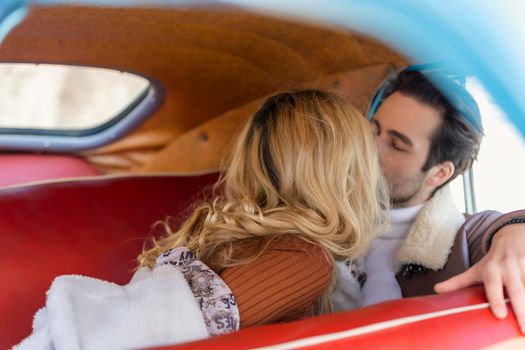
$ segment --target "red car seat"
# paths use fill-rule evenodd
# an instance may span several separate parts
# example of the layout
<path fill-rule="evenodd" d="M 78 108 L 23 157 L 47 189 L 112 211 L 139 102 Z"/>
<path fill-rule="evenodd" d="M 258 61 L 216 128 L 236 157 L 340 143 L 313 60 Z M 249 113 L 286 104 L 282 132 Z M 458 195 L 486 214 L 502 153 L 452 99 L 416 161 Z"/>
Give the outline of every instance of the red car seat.
<path fill-rule="evenodd" d="M 0 349 L 4 349 L 17 343 L 30 334 L 33 314 L 45 303 L 45 293 L 56 276 L 63 274 L 82 274 L 123 284 L 128 282 L 145 239 L 152 231 L 152 224 L 169 216 L 175 217 L 189 207 L 192 200 L 203 188 L 215 182 L 218 176 L 214 174 L 184 177 L 171 176 L 106 177 L 24 185 L 0 189 Z"/>

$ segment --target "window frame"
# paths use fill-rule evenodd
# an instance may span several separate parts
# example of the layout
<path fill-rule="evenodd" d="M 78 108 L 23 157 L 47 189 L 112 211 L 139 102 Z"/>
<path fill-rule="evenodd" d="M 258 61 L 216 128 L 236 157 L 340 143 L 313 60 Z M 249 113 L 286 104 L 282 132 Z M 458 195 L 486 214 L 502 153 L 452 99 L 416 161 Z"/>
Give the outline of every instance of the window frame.
<path fill-rule="evenodd" d="M 131 131 L 153 113 L 161 104 L 164 98 L 164 90 L 159 82 L 135 72 L 125 72 L 136 75 L 148 80 L 149 84 L 140 95 L 116 116 L 104 123 L 95 127 L 81 130 L 63 129 L 7 128 L 0 128 L 0 150 L 7 151 L 27 151 L 73 153 L 103 146 L 112 142 Z"/>

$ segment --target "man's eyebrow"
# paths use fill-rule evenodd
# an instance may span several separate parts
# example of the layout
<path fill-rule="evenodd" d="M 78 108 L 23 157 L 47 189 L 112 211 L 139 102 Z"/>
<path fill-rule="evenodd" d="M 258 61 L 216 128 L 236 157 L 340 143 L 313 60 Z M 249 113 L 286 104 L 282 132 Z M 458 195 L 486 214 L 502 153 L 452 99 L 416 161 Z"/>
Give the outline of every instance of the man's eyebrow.
<path fill-rule="evenodd" d="M 393 130 L 389 130 L 386 132 L 390 135 L 398 138 L 404 143 L 411 147 L 413 147 L 413 142 L 405 135 L 397 131 Z"/>

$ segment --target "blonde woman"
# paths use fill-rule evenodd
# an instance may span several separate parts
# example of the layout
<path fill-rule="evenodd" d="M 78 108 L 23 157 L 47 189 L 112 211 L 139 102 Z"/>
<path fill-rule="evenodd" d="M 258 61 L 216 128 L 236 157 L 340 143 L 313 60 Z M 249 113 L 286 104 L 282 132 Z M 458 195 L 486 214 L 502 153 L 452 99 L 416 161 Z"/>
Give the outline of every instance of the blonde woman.
<path fill-rule="evenodd" d="M 165 237 L 153 241 L 152 247 L 139 256 L 140 266 L 153 267 L 160 255 L 173 248 L 186 246 L 196 257 L 219 275 L 230 288 L 236 299 L 240 315 L 240 327 L 245 327 L 300 319 L 312 314 L 315 306 L 323 308 L 334 273 L 333 259 L 360 256 L 377 231 L 386 200 L 372 133 L 365 118 L 350 105 L 333 94 L 312 90 L 281 93 L 269 98 L 243 129 L 237 141 L 227 168 L 217 186 L 218 195 L 211 202 L 199 205 L 188 220 L 176 231 L 169 231 Z"/>

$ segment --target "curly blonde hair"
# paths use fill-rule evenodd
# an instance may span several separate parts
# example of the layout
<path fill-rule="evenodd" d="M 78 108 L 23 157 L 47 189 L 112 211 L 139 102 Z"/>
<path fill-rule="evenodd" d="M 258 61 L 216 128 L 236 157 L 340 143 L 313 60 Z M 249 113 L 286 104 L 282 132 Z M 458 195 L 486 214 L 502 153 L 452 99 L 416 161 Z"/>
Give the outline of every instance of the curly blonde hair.
<path fill-rule="evenodd" d="M 170 230 L 162 239 L 153 239 L 151 248 L 143 251 L 139 258 L 140 265 L 152 267 L 159 255 L 170 248 L 185 246 L 196 254 L 199 259 L 216 271 L 232 266 L 249 263 L 259 256 L 272 239 L 284 235 L 295 236 L 323 247 L 329 258 L 346 258 L 362 254 L 379 229 L 383 220 L 383 211 L 388 205 L 386 190 L 379 166 L 373 135 L 366 119 L 348 103 L 333 94 L 312 90 L 279 93 L 269 98 L 246 124 L 237 140 L 227 166 L 216 187 L 218 194 L 213 201 L 201 204 L 177 231 Z M 256 240 L 255 249 L 240 256 L 235 249 L 239 243 L 249 239 Z"/>

